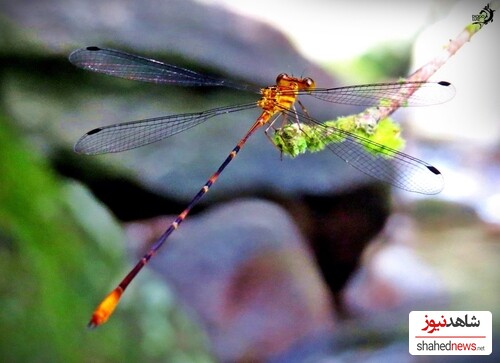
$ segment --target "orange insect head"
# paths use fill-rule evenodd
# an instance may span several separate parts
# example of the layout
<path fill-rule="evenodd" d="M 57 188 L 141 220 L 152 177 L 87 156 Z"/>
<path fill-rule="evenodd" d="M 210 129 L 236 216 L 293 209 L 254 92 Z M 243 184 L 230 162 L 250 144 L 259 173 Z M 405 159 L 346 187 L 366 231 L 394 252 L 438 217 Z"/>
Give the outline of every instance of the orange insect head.
<path fill-rule="evenodd" d="M 309 91 L 315 89 L 315 84 L 314 80 L 308 77 L 304 78 L 298 78 L 290 76 L 286 73 L 282 73 L 277 76 L 276 83 L 277 86 L 296 90 L 302 90 Z"/>

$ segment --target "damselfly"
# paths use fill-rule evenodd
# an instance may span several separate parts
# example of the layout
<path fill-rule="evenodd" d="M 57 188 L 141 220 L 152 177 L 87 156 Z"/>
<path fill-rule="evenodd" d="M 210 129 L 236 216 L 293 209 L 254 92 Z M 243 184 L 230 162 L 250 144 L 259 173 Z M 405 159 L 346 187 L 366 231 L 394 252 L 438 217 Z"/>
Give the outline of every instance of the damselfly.
<path fill-rule="evenodd" d="M 219 115 L 228 114 L 252 108 L 260 108 L 260 115 L 213 175 L 208 180 L 191 201 L 122 281 L 96 308 L 89 323 L 90 328 L 105 323 L 114 310 L 124 290 L 164 243 L 172 232 L 176 230 L 191 210 L 216 181 L 221 173 L 245 144 L 251 135 L 262 126 L 267 125 L 266 134 L 271 127 L 279 132 L 286 125 L 293 125 L 300 134 L 314 133 L 314 137 L 308 135 L 309 139 L 321 142 L 336 155 L 357 169 L 375 178 L 402 189 L 427 194 L 439 193 L 443 186 L 442 175 L 436 168 L 418 159 L 347 130 L 317 121 L 311 117 L 298 99 L 299 96 L 307 96 L 334 103 L 374 107 L 395 107 L 432 105 L 448 101 L 454 94 L 454 88 L 447 82 L 403 82 L 372 84 L 332 88 L 317 88 L 311 78 L 297 78 L 284 74 L 279 75 L 274 86 L 261 88 L 206 75 L 172 65 L 115 50 L 92 47 L 72 51 L 69 59 L 73 64 L 84 69 L 132 80 L 183 86 L 221 86 L 260 94 L 260 99 L 251 103 L 221 107 L 201 112 L 152 118 L 100 127 L 90 131 L 80 138 L 74 147 L 76 152 L 86 154 L 98 154 L 124 151 L 158 141 L 191 128 Z M 300 112 L 295 107 L 296 103 L 300 105 Z"/>

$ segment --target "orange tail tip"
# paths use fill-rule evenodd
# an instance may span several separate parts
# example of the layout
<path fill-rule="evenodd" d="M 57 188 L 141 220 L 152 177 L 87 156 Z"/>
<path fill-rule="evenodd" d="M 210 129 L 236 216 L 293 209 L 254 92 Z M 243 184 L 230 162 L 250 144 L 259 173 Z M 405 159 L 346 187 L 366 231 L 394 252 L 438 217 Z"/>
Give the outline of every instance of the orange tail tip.
<path fill-rule="evenodd" d="M 88 324 L 88 328 L 94 328 L 106 322 L 111 315 L 115 309 L 121 297 L 123 290 L 119 285 L 111 293 L 107 295 L 94 311 L 91 319 Z"/>

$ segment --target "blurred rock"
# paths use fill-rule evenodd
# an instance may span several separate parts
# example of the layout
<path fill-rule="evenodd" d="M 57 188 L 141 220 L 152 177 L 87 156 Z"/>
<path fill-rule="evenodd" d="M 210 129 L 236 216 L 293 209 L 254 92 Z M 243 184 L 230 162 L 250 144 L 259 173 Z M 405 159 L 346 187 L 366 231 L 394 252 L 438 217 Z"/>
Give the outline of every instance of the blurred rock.
<path fill-rule="evenodd" d="M 132 0 L 115 1 L 111 0 L 102 1 L 96 0 L 85 1 L 43 0 L 37 1 L 36 6 L 29 0 L 22 0 L 14 2 L 1 2 L 0 10 L 14 28 L 10 34 L 14 36 L 28 31 L 46 54 L 57 54 L 65 56 L 74 48 L 92 45 L 103 45 L 108 44 L 142 53 L 166 54 L 167 57 L 184 59 L 188 63 L 198 63 L 213 69 L 218 69 L 236 78 L 252 80 L 257 84 L 264 84 L 275 79 L 276 75 L 285 71 L 302 72 L 305 68 L 310 76 L 322 79 L 330 79 L 325 72 L 299 55 L 284 35 L 267 24 L 249 19 L 218 6 L 207 5 L 196 1 L 170 0 L 166 2 L 147 0 L 140 3 Z"/>
<path fill-rule="evenodd" d="M 358 268 L 363 250 L 384 224 L 389 212 L 387 191 L 355 190 L 372 181 L 328 152 L 281 160 L 279 153 L 261 133 L 253 137 L 206 197 L 210 204 L 247 195 L 257 195 L 280 200 L 286 211 L 270 203 L 253 200 L 231 202 L 189 217 L 172 236 L 165 249 L 150 265 L 174 287 L 182 302 L 202 321 L 218 357 L 224 360 L 291 362 L 316 361 L 335 352 L 335 356 L 325 361 L 403 361 L 407 355 L 390 334 L 406 324 L 407 311 L 424 299 L 432 299 L 432 308 L 440 307 L 448 298 L 433 270 L 414 253 L 412 227 L 397 220 L 399 234 L 388 239 L 407 242 L 376 249 L 347 287 L 345 302 L 354 319 L 340 327 L 331 305 L 331 295 L 338 297 L 353 272 Z M 225 116 L 161 143 L 120 154 L 91 158 L 78 155 L 58 162 L 56 156 L 70 153 L 72 144 L 85 132 L 97 126 L 156 116 L 197 111 L 224 105 L 251 102 L 259 97 L 232 90 L 167 87 L 124 81 L 76 69 L 66 59 L 71 50 L 93 44 L 117 48 L 204 72 L 260 85 L 271 85 L 279 72 L 315 77 L 318 86 L 339 86 L 337 81 L 296 52 L 288 40 L 271 27 L 219 8 L 190 1 L 106 1 L 20 0 L 0 2 L 0 95 L 9 117 L 2 118 L 0 124 L 16 125 L 28 141 L 25 155 L 48 156 L 62 170 L 70 164 L 73 169 L 63 175 L 100 184 L 98 195 L 120 219 L 144 218 L 180 210 L 214 171 L 257 117 L 258 111 Z M 19 324 L 7 308 L 9 343 L 5 355 L 14 347 L 22 353 L 27 349 L 19 344 L 29 336 L 38 349 L 54 336 L 65 350 L 59 357 L 78 357 L 70 350 L 76 342 L 103 361 L 118 357 L 154 359 L 140 350 L 160 342 L 160 347 L 184 347 L 196 340 L 192 331 L 180 332 L 178 338 L 162 320 L 179 314 L 166 309 L 162 298 L 149 305 L 134 304 L 134 287 L 127 291 L 129 304 L 123 302 L 113 320 L 135 309 L 147 310 L 109 328 L 107 340 L 80 334 L 80 321 L 88 315 L 81 306 L 91 306 L 113 282 L 100 250 L 67 256 L 65 247 L 36 259 L 41 249 L 36 243 L 29 260 L 19 253 L 19 259 L 6 258 L 6 263 L 28 261 L 29 267 L 46 265 L 50 268 L 23 275 L 26 285 L 16 279 L 5 289 L 11 297 L 8 308 L 29 318 L 29 324 Z M 38 233 L 50 231 L 58 245 L 75 245 L 76 234 L 47 228 L 67 219 L 51 208 L 60 197 L 53 198 L 28 174 L 21 178 L 24 163 L 11 162 L 16 190 L 31 186 L 24 199 L 15 200 L 20 234 L 27 235 L 27 214 L 33 205 L 42 224 L 33 223 L 33 241 L 39 242 Z M 106 222 L 89 207 L 89 193 L 83 196 L 79 188 L 69 188 L 71 206 L 67 208 L 85 224 L 85 233 L 97 240 L 105 234 Z M 84 263 L 100 278 L 81 277 L 86 301 L 71 305 L 76 312 L 69 314 L 77 322 L 61 328 L 58 322 L 49 318 L 69 301 L 75 302 L 72 274 L 80 275 L 72 261 L 82 264 L 90 256 L 93 263 Z M 132 249 L 143 252 L 173 219 L 159 218 L 155 220 L 128 225 L 130 239 L 144 243 Z M 19 309 L 19 300 L 41 290 L 24 289 L 40 276 L 49 287 L 42 292 L 49 309 Z M 305 103 L 311 115 L 322 121 L 355 111 L 351 108 L 317 102 Z M 494 216 L 499 204 L 496 197 L 485 202 L 477 198 L 485 215 Z M 39 331 L 52 333 L 56 329 L 77 337 L 67 345 L 61 334 L 37 335 Z M 1 230 L 0 238 L 8 250 L 15 238 Z M 56 297 L 53 292 L 66 287 L 70 285 L 68 297 Z M 155 319 L 159 330 L 152 330 L 146 319 Z M 491 178 L 487 188 L 496 188 L 495 178 Z M 332 336 L 342 343 L 331 348 Z M 39 361 L 54 356 L 37 354 Z M 374 341 L 388 348 L 371 347 Z M 496 168 L 484 172 L 498 174 Z M 38 195 L 43 204 L 34 203 Z M 460 189 L 465 179 L 460 175 Z M 60 259 L 50 264 L 52 256 Z"/>
<path fill-rule="evenodd" d="M 361 262 L 361 257 L 365 249 L 383 227 L 390 212 L 388 203 L 383 202 L 386 200 L 388 191 L 383 185 L 372 185 L 345 192 L 319 196 L 308 195 L 302 198 L 303 207 L 299 212 L 293 211 L 291 212 L 307 234 L 309 243 L 315 255 L 317 263 L 333 297 L 337 307 L 342 313 L 343 307 L 341 296 L 342 291 L 351 275 L 357 270 Z"/>
<path fill-rule="evenodd" d="M 402 325 L 407 324 L 408 312 L 414 310 L 435 310 L 440 308 L 445 309 L 450 299 L 445 284 L 434 269 L 417 255 L 415 245 L 419 243 L 416 238 L 414 228 L 417 228 L 410 218 L 400 215 L 392 215 L 386 227 L 382 238 L 367 251 L 362 268 L 354 274 L 343 294 L 345 306 L 350 315 L 358 318 L 382 328 L 393 328 L 398 321 Z M 381 243 L 385 238 L 385 243 Z"/>
<path fill-rule="evenodd" d="M 333 318 L 329 297 L 306 243 L 286 212 L 275 204 L 257 200 L 239 200 L 212 209 L 199 216 L 188 218 L 180 229 L 174 233 L 168 243 L 168 253 L 160 254 L 150 263 L 175 290 L 181 301 L 195 312 L 208 333 L 216 356 L 222 361 L 261 361 L 277 359 L 295 349 L 303 354 L 317 354 L 326 348 L 334 327 Z M 127 233 L 130 239 L 142 242 L 142 247 L 133 249 L 143 252 L 146 244 L 151 243 L 163 230 L 172 218 L 162 218 L 149 222 L 128 224 Z M 315 347 L 312 352 L 307 346 Z"/>
<path fill-rule="evenodd" d="M 165 213 L 164 204 L 173 210 L 191 198 L 216 169 L 258 116 L 258 110 L 225 116 L 160 143 L 119 154 L 96 157 L 65 157 L 78 137 L 94 127 L 155 116 L 198 111 L 225 105 L 252 102 L 260 96 L 231 90 L 167 87 L 115 79 L 74 68 L 66 59 L 71 49 L 92 45 L 114 47 L 204 72 L 262 85 L 272 84 L 280 72 L 314 77 L 319 87 L 335 86 L 339 83 L 296 52 L 286 38 L 268 25 L 249 20 L 220 8 L 180 0 L 161 3 L 150 1 L 70 1 L 42 0 L 36 3 L 22 0 L 0 4 L 0 11 L 9 19 L 1 24 L 11 37 L 0 55 L 3 65 L 1 95 L 13 124 L 20 128 L 34 151 L 50 158 L 63 175 L 100 185 L 98 195 L 123 219 L 144 218 Z M 302 156 L 294 160 L 283 158 L 261 132 L 253 137 L 205 198 L 212 204 L 247 195 L 257 195 L 280 201 L 295 218 L 293 222 L 284 210 L 275 205 L 254 200 L 225 203 L 202 214 L 190 216 L 168 242 L 167 252 L 158 255 L 151 264 L 175 289 L 183 304 L 195 311 L 209 335 L 216 355 L 223 360 L 301 362 L 301 358 L 326 354 L 331 350 L 330 339 L 335 327 L 330 295 L 339 293 L 358 264 L 363 249 L 382 226 L 387 215 L 387 189 L 355 190 L 372 180 L 350 167 L 329 152 Z M 136 249 L 141 251 L 162 232 L 171 219 L 160 218 L 155 221 L 129 225 L 131 239 L 145 243 Z M 310 114 L 321 121 L 358 110 L 307 100 L 305 104 Z M 295 223 L 307 234 L 304 238 Z M 120 199 L 114 206 L 110 198 Z M 125 178 L 131 183 L 118 183 Z"/>
<path fill-rule="evenodd" d="M 249 102 L 258 98 L 241 91 L 169 87 L 119 80 L 73 68 L 65 58 L 72 49 L 90 45 L 107 45 L 206 72 L 217 73 L 231 78 L 261 85 L 273 84 L 277 74 L 284 72 L 316 78 L 318 87 L 340 85 L 321 69 L 300 55 L 283 35 L 268 25 L 236 15 L 223 8 L 183 0 L 163 2 L 103 1 L 93 0 L 85 2 L 54 0 L 42 0 L 33 5 L 32 1 L 2 2 L 0 9 L 8 19 L 9 34 L 32 41 L 11 41 L 7 44 L 26 44 L 26 48 L 17 47 L 14 54 L 24 60 L 9 64 L 3 82 L 9 112 L 28 135 L 33 145 L 48 153 L 64 144 L 67 149 L 85 132 L 95 127 L 119 122 L 170 114 L 198 111 L 219 106 Z M 218 166 L 258 116 L 258 110 L 219 118 L 166 141 L 128 152 L 96 158 L 109 168 L 127 174 L 146 187 L 168 196 L 184 200 L 192 196 L 194 192 Z M 223 176 L 211 193 L 216 197 L 261 189 L 285 195 L 304 191 L 318 194 L 366 182 L 367 177 L 349 167 L 329 152 L 303 156 L 294 160 L 282 160 L 278 151 L 261 132 L 252 138 L 227 172 L 229 176 Z M 355 111 L 352 107 L 333 105 L 317 100 L 307 100 L 306 105 L 311 115 L 322 121 Z M 80 156 L 78 163 L 83 165 L 88 157 Z"/>

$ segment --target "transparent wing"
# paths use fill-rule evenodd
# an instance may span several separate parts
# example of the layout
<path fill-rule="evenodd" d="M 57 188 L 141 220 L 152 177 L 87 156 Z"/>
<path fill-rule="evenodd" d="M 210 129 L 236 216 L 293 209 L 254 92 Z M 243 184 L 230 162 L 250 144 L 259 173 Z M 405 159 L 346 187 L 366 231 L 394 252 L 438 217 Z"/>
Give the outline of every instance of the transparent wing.
<path fill-rule="evenodd" d="M 399 107 L 414 106 L 425 106 L 443 103 L 451 99 L 455 93 L 455 87 L 448 82 L 442 81 L 440 82 L 403 82 L 371 84 L 323 89 L 316 89 L 308 92 L 306 91 L 300 92 L 300 94 L 308 94 L 314 97 L 325 101 L 342 104 L 365 106 L 369 107 L 374 106 L 395 106 Z"/>
<path fill-rule="evenodd" d="M 97 154 L 117 152 L 123 151 L 139 147 L 164 139 L 193 127 L 215 116 L 257 107 L 255 103 L 251 103 L 242 105 L 218 108 L 202 112 L 160 117 L 122 123 L 97 128 L 88 132 L 80 138 L 74 146 L 74 150 L 79 153 L 88 154 Z"/>
<path fill-rule="evenodd" d="M 380 144 L 358 135 L 325 125 L 304 114 L 291 111 L 283 111 L 293 120 L 297 119 L 302 123 L 315 127 L 316 132 L 320 139 L 326 144 L 328 149 L 347 163 L 362 172 L 370 176 L 399 188 L 410 191 L 425 194 L 437 194 L 444 188 L 444 181 L 442 175 L 438 169 L 427 163 L 414 157 Z M 337 138 L 338 142 L 331 142 L 332 138 Z"/>
<path fill-rule="evenodd" d="M 94 46 L 76 50 L 71 53 L 69 57 L 70 62 L 76 66 L 84 69 L 117 77 L 133 80 L 156 83 L 186 86 L 222 86 L 245 90 L 251 90 L 255 91 L 255 87 L 243 84 L 235 83 L 222 79 L 205 75 L 186 69 L 143 57 L 126 53 L 121 51 L 96 47 Z"/>

